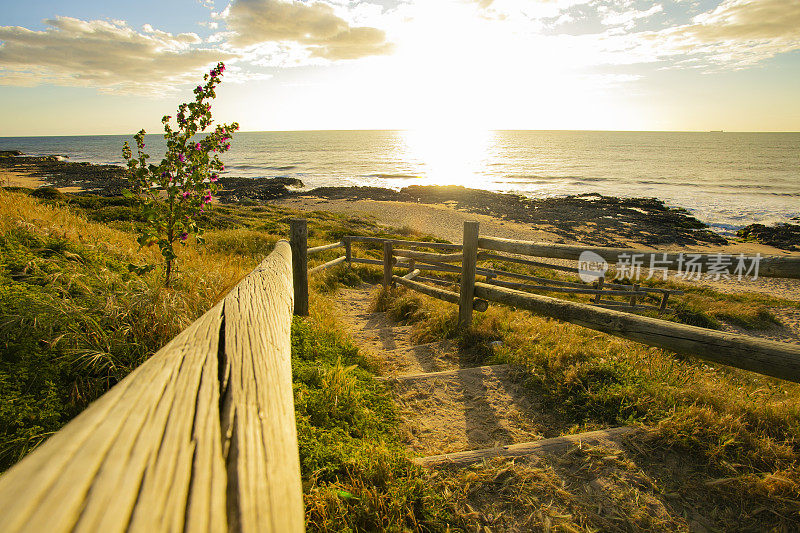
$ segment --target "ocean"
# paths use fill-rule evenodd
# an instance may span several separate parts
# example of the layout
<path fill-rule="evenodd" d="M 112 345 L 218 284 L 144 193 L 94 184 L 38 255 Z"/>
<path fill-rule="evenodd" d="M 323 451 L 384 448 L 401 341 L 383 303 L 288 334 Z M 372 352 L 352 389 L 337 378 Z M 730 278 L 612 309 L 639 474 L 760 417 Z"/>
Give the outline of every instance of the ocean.
<path fill-rule="evenodd" d="M 398 189 L 413 184 L 451 184 L 536 197 L 548 197 L 587 193 L 632 197 L 657 197 L 673 207 L 683 207 L 719 232 L 729 234 L 746 224 L 786 222 L 800 216 L 800 133 L 665 132 L 537 131 L 475 131 L 330 131 L 242 132 L 235 134 L 231 151 L 224 155 L 228 175 L 250 177 L 293 177 L 301 179 L 306 187 L 367 185 Z M 65 136 L 61 137 L 0 137 L 0 150 L 17 149 L 29 155 L 57 154 L 69 157 L 70 161 L 122 164 L 121 146 L 130 136 Z M 159 134 L 146 136 L 147 150 L 157 162 L 163 154 L 164 144 Z"/>

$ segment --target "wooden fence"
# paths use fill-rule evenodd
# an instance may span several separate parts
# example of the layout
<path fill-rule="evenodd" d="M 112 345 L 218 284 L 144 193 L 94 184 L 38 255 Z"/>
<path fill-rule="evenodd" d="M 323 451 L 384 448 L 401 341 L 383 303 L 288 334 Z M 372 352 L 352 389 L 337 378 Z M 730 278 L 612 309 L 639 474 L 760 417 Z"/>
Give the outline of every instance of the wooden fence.
<path fill-rule="evenodd" d="M 683 294 L 678 290 L 631 284 L 607 283 L 602 277 L 593 284 L 572 282 L 511 272 L 479 265 L 482 260 L 502 261 L 577 273 L 577 268 L 528 259 L 520 256 L 557 259 L 578 260 L 584 251 L 591 251 L 611 263 L 633 255 L 654 253 L 623 248 L 584 247 L 531 242 L 480 236 L 478 222 L 465 222 L 463 245 L 353 236 L 345 236 L 341 242 L 310 249 L 321 250 L 341 246 L 346 247 L 346 255 L 315 268 L 315 272 L 341 262 L 369 264 L 383 267 L 383 286 L 399 284 L 427 295 L 459 305 L 459 325 L 466 328 L 471 325 L 473 311 L 486 311 L 489 302 L 504 304 L 667 350 L 800 383 L 800 345 L 764 340 L 744 335 L 726 333 L 635 314 L 626 311 L 668 312 L 667 299 L 672 294 Z M 760 258 L 758 276 L 800 279 L 800 256 L 767 256 Z M 355 241 L 383 246 L 383 260 L 353 257 L 352 245 Z M 681 254 L 658 252 L 659 265 L 668 270 L 676 270 L 684 263 Z M 563 300 L 527 291 L 592 295 L 592 301 L 585 303 Z M 719 258 L 719 254 L 691 254 L 694 265 L 707 269 Z M 459 281 L 422 276 L 422 272 L 441 272 L 459 275 Z M 644 305 L 640 300 L 655 295 L 660 299 L 657 305 Z M 305 241 L 293 241 L 293 248 L 305 249 Z M 394 275 L 395 268 L 408 269 L 406 275 Z M 307 296 L 307 288 L 296 288 L 296 298 L 300 298 L 298 290 Z M 458 293 L 440 287 L 458 285 Z M 509 277 L 523 282 L 502 281 L 497 277 Z M 303 270 L 302 263 L 296 260 L 294 268 Z M 483 282 L 476 281 L 477 275 L 486 276 Z M 421 251 L 413 248 L 423 248 L 436 251 Z M 296 280 L 305 275 L 295 273 Z"/>
<path fill-rule="evenodd" d="M 199 531 L 288 532 L 304 530 L 304 515 L 291 377 L 290 330 L 293 306 L 292 259 L 289 243 L 281 240 L 267 260 L 239 283 L 225 298 L 23 460 L 0 477 L 0 531 L 62 532 L 71 531 Z"/>

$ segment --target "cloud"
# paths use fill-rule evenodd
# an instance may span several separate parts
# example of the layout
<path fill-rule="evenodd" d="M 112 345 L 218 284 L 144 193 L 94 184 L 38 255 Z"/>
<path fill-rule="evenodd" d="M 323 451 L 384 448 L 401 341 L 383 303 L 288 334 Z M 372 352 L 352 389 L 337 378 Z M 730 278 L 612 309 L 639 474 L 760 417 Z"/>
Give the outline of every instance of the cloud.
<path fill-rule="evenodd" d="M 122 21 L 88 21 L 67 17 L 59 17 L 44 21 L 50 27 L 42 31 L 33 31 L 22 27 L 0 26 L 0 85 L 37 85 L 43 83 L 53 83 L 61 85 L 96 87 L 106 92 L 164 93 L 174 91 L 174 86 L 190 81 L 211 64 L 236 57 L 233 53 L 198 47 L 202 40 L 194 33 L 169 34 L 145 24 L 141 33 L 133 30 Z"/>
<path fill-rule="evenodd" d="M 645 34 L 646 38 L 654 42 L 663 55 L 689 55 L 718 65 L 740 67 L 751 65 L 785 52 L 800 49 L 800 2 L 783 0 L 726 0 L 712 11 L 695 16 L 692 23 Z"/>
<path fill-rule="evenodd" d="M 220 15 L 224 19 L 229 30 L 228 41 L 234 46 L 245 47 L 273 42 L 293 42 L 306 46 L 311 56 L 331 60 L 354 59 L 362 57 L 389 54 L 392 50 L 392 45 L 386 41 L 386 33 L 378 28 L 354 26 L 337 14 L 333 6 L 322 1 L 308 2 L 276 0 L 234 0 Z"/>
<path fill-rule="evenodd" d="M 624 11 L 618 11 L 604 10 L 603 17 L 601 21 L 603 25 L 610 26 L 619 25 L 631 30 L 638 20 L 648 18 L 658 13 L 663 12 L 663 6 L 660 4 L 655 4 L 647 10 L 643 11 L 632 9 Z"/>

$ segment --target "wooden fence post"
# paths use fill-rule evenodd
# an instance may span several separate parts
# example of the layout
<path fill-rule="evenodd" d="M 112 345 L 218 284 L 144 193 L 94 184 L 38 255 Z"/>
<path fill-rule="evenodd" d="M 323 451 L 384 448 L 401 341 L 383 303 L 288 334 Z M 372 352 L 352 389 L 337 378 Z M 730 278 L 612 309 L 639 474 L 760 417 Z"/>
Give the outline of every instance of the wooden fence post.
<path fill-rule="evenodd" d="M 307 223 L 306 219 L 290 219 L 290 240 L 292 256 L 294 295 L 294 315 L 306 316 L 309 314 L 308 305 L 308 284 L 307 261 Z"/>
<path fill-rule="evenodd" d="M 393 246 L 391 241 L 384 241 L 384 251 L 383 249 L 384 257 L 384 261 L 383 265 L 384 267 L 383 284 L 384 288 L 388 290 L 390 287 L 392 282 L 393 268 L 393 258 L 392 254 Z"/>
<path fill-rule="evenodd" d="M 459 307 L 459 327 L 464 328 L 470 327 L 472 319 L 473 302 L 477 260 L 479 228 L 479 223 L 475 221 L 465 221 L 463 229 L 463 253 Z"/>
<path fill-rule="evenodd" d="M 345 247 L 345 253 L 346 261 L 348 264 L 348 268 L 352 268 L 352 259 L 351 242 L 351 238 L 348 236 L 344 236 L 343 240 Z"/>

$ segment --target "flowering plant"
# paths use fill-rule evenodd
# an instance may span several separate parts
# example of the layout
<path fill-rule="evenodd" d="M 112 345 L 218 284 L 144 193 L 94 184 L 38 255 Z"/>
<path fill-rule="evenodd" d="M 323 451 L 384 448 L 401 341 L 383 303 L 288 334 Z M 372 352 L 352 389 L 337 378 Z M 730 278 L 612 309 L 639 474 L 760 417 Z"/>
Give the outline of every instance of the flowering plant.
<path fill-rule="evenodd" d="M 136 200 L 142 211 L 145 221 L 137 241 L 141 246 L 158 245 L 166 262 L 165 285 L 169 286 L 173 260 L 177 257 L 174 248 L 175 241 L 185 244 L 190 235 L 194 234 L 198 242 L 203 243 L 202 231 L 197 222 L 197 215 L 204 212 L 218 188 L 218 173 L 225 169 L 218 156 L 229 149 L 232 135 L 239 127 L 238 123 L 219 125 L 200 139 L 195 136 L 206 131 L 213 124 L 210 101 L 216 97 L 215 90 L 225 70 L 225 65 L 221 62 L 203 77 L 204 85 L 199 85 L 194 89 L 195 101 L 179 104 L 176 117 L 177 129 L 170 125 L 171 116 L 163 116 L 162 121 L 167 152 L 159 165 L 148 164 L 149 155 L 145 153 L 144 130 L 140 130 L 134 137 L 139 152 L 135 158 L 128 143 L 124 143 L 122 154 L 127 162 L 130 189 L 123 191 L 125 196 Z"/>

